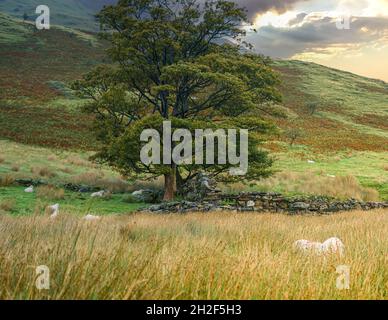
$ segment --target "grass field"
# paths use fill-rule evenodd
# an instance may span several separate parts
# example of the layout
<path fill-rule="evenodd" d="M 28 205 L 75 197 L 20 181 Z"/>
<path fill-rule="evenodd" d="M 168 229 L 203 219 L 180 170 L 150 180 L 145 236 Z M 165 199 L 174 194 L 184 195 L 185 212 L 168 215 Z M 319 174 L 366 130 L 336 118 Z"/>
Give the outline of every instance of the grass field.
<path fill-rule="evenodd" d="M 222 213 L 214 214 L 163 215 L 159 216 L 139 214 L 105 217 L 99 222 L 83 222 L 71 212 L 64 214 L 54 221 L 42 216 L 18 217 L 0 216 L 0 299 L 375 299 L 388 300 L 388 211 L 345 213 L 331 216 L 290 216 L 270 214 L 263 215 Z M 345 257 L 332 256 L 328 257 L 311 255 L 293 252 L 292 243 L 299 239 L 323 241 L 332 236 L 340 237 L 346 246 Z M 50 289 L 40 291 L 35 288 L 35 268 L 41 264 L 50 268 Z M 336 268 L 340 265 L 350 266 L 350 290 L 340 290 L 336 289 Z"/>
<path fill-rule="evenodd" d="M 81 193 L 65 191 L 63 196 L 56 197 L 48 196 L 41 196 L 24 192 L 25 188 L 19 187 L 10 187 L 6 188 L 0 188 L 0 214 L 10 214 L 13 216 L 20 216 L 37 214 L 41 214 L 45 213 L 47 207 L 59 203 L 61 210 L 76 213 L 81 216 L 91 214 L 100 216 L 110 214 L 126 214 L 146 206 L 145 204 L 135 203 L 127 203 L 125 194 L 116 194 L 110 195 L 107 199 L 95 198 L 91 198 L 91 193 Z M 11 203 L 6 211 L 2 209 L 2 205 Z M 61 195 L 63 191 L 59 191 Z"/>

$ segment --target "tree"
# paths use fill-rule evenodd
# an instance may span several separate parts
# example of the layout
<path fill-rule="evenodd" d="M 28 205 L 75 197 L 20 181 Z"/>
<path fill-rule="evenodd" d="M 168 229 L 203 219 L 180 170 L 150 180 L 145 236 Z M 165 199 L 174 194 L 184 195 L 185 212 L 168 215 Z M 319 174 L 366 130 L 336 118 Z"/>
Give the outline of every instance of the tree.
<path fill-rule="evenodd" d="M 279 80 L 270 67 L 270 60 L 264 57 L 244 52 L 241 47 L 250 46 L 242 41 L 247 23 L 246 13 L 234 3 L 222 0 L 201 2 L 193 0 L 120 0 L 116 6 L 105 7 L 98 15 L 102 30 L 101 36 L 112 44 L 107 52 L 114 64 L 99 66 L 81 80 L 74 83 L 73 87 L 83 97 L 90 99 L 85 111 L 96 115 L 96 132 L 102 146 L 95 158 L 112 166 L 130 178 L 165 176 L 165 200 L 172 199 L 179 185 L 194 177 L 203 170 L 222 181 L 252 180 L 269 175 L 272 162 L 267 153 L 259 150 L 258 144 L 274 127 L 259 117 L 269 111 L 273 102 L 280 102 L 280 96 L 275 87 Z M 239 128 L 251 130 L 249 138 L 249 173 L 244 177 L 233 177 L 225 174 L 231 165 L 146 165 L 140 161 L 139 153 L 142 145 L 139 138 L 144 129 L 155 129 L 161 132 L 163 120 L 171 120 L 173 128 Z"/>
<path fill-rule="evenodd" d="M 23 21 L 26 22 L 29 18 L 28 14 L 25 12 L 24 11 L 23 17 Z"/>
<path fill-rule="evenodd" d="M 318 101 L 314 101 L 306 103 L 306 108 L 308 111 L 310 115 L 314 115 L 318 110 L 320 105 L 320 102 Z"/>
<path fill-rule="evenodd" d="M 303 137 L 303 133 L 302 129 L 298 128 L 291 128 L 287 130 L 286 129 L 285 135 L 286 133 L 286 137 L 289 139 L 290 143 L 290 146 L 293 146 L 297 139 Z"/>

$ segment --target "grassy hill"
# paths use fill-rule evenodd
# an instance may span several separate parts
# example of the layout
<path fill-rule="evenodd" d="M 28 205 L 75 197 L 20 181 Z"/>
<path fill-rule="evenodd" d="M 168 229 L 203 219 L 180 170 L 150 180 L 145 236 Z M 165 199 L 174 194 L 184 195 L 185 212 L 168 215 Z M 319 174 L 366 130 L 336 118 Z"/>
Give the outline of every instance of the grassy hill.
<path fill-rule="evenodd" d="M 39 0 L 0 0 L 0 11 L 21 19 L 25 12 L 31 21 L 35 19 L 38 16 L 35 12 L 37 6 L 44 4 L 50 8 L 51 19 L 51 23 L 55 25 L 60 25 L 85 30 L 98 30 L 98 23 L 97 25 L 94 15 L 105 5 L 116 2 L 112 0 L 47 0 L 43 3 Z"/>
<path fill-rule="evenodd" d="M 48 145 L 55 147 L 62 147 L 83 146 L 90 137 L 88 127 L 89 119 L 84 116 L 79 116 L 75 109 L 79 101 L 69 94 L 65 86 L 66 83 L 76 78 L 103 60 L 104 54 L 103 48 L 94 35 L 62 27 L 55 27 L 50 30 L 38 31 L 32 25 L 0 13 L 0 75 L 0 98 L 2 111 L 0 115 L 0 136 L 21 142 Z"/>
<path fill-rule="evenodd" d="M 292 172 L 298 174 L 293 178 L 296 185 L 288 190 L 287 186 L 281 187 L 279 191 L 299 192 L 306 178 L 299 175 L 311 171 L 310 177 L 333 175 L 354 175 L 362 185 L 379 190 L 383 198 L 388 198 L 388 84 L 382 81 L 361 77 L 347 72 L 336 70 L 312 63 L 297 61 L 275 61 L 274 68 L 279 72 L 282 82 L 280 89 L 284 97 L 283 108 L 288 117 L 284 119 L 271 119 L 284 131 L 265 145 L 277 157 L 276 168 L 282 171 Z M 85 115 L 80 115 L 78 108 L 83 102 L 73 96 L 67 85 L 71 81 L 78 78 L 97 64 L 105 61 L 104 44 L 99 43 L 94 34 L 64 27 L 54 27 L 50 30 L 38 32 L 30 24 L 0 13 L 0 109 L 0 137 L 19 143 L 48 147 L 54 150 L 92 150 L 95 144 L 90 129 L 91 118 Z M 278 188 L 284 184 L 282 176 L 260 187 Z M 287 131 L 298 130 L 299 135 L 292 146 Z M 318 181 L 323 185 L 329 183 L 324 179 Z M 0 8 L 8 1 L 0 1 Z M 315 165 L 311 164 L 306 160 L 315 160 Z"/>

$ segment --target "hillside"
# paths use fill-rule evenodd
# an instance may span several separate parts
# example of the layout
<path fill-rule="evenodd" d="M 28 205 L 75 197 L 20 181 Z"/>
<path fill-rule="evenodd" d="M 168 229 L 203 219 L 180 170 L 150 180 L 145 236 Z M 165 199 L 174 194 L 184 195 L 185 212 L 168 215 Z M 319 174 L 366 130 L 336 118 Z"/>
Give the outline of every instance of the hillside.
<path fill-rule="evenodd" d="M 2 111 L 0 115 L 0 136 L 12 139 L 21 142 L 66 147 L 83 145 L 85 141 L 89 141 L 89 135 L 87 121 L 79 122 L 80 118 L 73 108 L 80 102 L 70 95 L 65 87 L 66 83 L 78 77 L 104 59 L 104 49 L 94 35 L 62 27 L 55 27 L 50 30 L 38 32 L 29 24 L 0 13 L 0 75 L 0 98 Z M 81 120 L 86 117 L 82 116 Z"/>
<path fill-rule="evenodd" d="M 96 31 L 98 30 L 98 25 L 94 17 L 97 12 L 105 5 L 113 4 L 115 0 L 47 0 L 43 3 L 38 0 L 0 0 L 0 12 L 3 12 L 20 19 L 22 19 L 25 12 L 29 16 L 29 20 L 33 20 L 33 18 L 37 17 L 35 10 L 38 5 L 45 4 L 50 8 L 51 18 L 51 23 L 55 25 L 60 25 L 83 30 Z"/>
<path fill-rule="evenodd" d="M 315 172 L 333 175 L 355 175 L 363 185 L 378 189 L 383 196 L 388 198 L 388 84 L 381 81 L 362 77 L 346 72 L 332 69 L 315 64 L 298 61 L 276 61 L 273 66 L 279 73 L 282 83 L 280 89 L 284 98 L 282 107 L 289 117 L 272 119 L 283 131 L 265 146 L 277 156 L 276 169 L 302 173 L 311 169 L 311 165 L 307 164 L 307 160 L 312 159 L 317 162 L 314 167 Z M 85 150 L 93 149 L 95 144 L 90 129 L 91 118 L 79 113 L 79 107 L 83 102 L 76 98 L 67 87 L 68 82 L 78 78 L 97 64 L 107 61 L 104 52 L 104 44 L 100 43 L 92 33 L 77 31 L 69 28 L 55 27 L 48 31 L 38 32 L 29 24 L 0 13 L 0 109 L 0 138 L 4 138 L 20 143 L 48 147 L 56 149 Z M 287 131 L 293 128 L 299 130 L 300 134 L 291 147 Z"/>
<path fill-rule="evenodd" d="M 367 78 L 315 64 L 299 61 L 276 61 L 275 68 L 280 72 L 282 81 L 281 89 L 284 99 L 283 105 L 289 110 L 289 118 L 283 121 L 278 121 L 279 125 L 284 128 L 301 127 L 303 134 L 298 141 L 302 144 L 308 145 L 319 151 L 336 151 L 346 149 L 362 151 L 388 151 L 388 84 L 382 81 Z M 311 105 L 314 105 L 314 113 L 311 112 Z"/>

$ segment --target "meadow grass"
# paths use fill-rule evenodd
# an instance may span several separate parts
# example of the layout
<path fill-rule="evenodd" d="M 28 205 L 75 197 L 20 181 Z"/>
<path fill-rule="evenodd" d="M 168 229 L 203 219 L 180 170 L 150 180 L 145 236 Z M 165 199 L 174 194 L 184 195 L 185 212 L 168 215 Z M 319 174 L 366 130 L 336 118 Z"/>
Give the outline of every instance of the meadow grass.
<path fill-rule="evenodd" d="M 146 207 L 146 205 L 141 203 L 128 203 L 126 194 L 112 194 L 107 198 L 91 198 L 90 193 L 81 193 L 66 191 L 62 189 L 49 186 L 44 186 L 37 188 L 35 193 L 24 193 L 24 187 L 10 186 L 6 187 L 0 187 L 0 202 L 12 200 L 14 203 L 10 212 L 13 216 L 22 216 L 34 214 L 42 214 L 47 206 L 59 203 L 61 210 L 67 211 L 76 212 L 80 215 L 92 214 L 96 215 L 117 214 L 124 214 L 132 212 L 138 209 Z"/>
<path fill-rule="evenodd" d="M 300 216 L 221 213 L 207 214 L 161 215 L 136 214 L 124 216 L 108 216 L 97 222 L 86 222 L 71 214 L 63 214 L 56 220 L 52 221 L 47 217 L 38 216 L 22 217 L 0 216 L 0 299 L 383 299 L 388 298 L 388 211 L 379 211 L 345 213 L 329 216 Z M 292 245 L 295 240 L 304 239 L 323 241 L 332 236 L 341 238 L 346 247 L 345 257 L 341 258 L 337 256 L 327 257 L 304 254 L 293 251 Z M 36 275 L 35 268 L 45 264 L 50 270 L 50 289 L 39 291 L 35 286 Z M 340 265 L 350 266 L 350 290 L 338 290 L 336 286 L 336 268 Z"/>
<path fill-rule="evenodd" d="M 328 175 L 339 178 L 349 176 L 354 176 L 363 188 L 372 188 L 379 191 L 381 200 L 388 201 L 388 173 L 386 168 L 388 161 L 388 152 L 362 152 L 352 151 L 331 153 L 325 154 L 315 153 L 301 146 L 295 146 L 286 150 L 288 151 L 275 154 L 276 161 L 273 168 L 280 173 L 287 174 L 301 178 L 300 181 L 292 181 L 296 179 L 289 179 L 285 186 L 278 185 L 274 186 L 278 191 L 287 192 L 287 188 L 295 189 L 303 192 L 303 185 L 306 181 L 306 176 L 311 178 L 308 183 L 326 184 L 329 188 L 335 181 L 328 179 Z M 343 190 L 343 195 L 350 196 L 346 193 L 351 190 Z M 308 163 L 308 160 L 312 160 L 316 163 Z M 293 182 L 298 182 L 299 186 L 295 186 Z M 358 197 L 356 192 L 352 197 Z M 266 184 L 266 180 L 262 183 Z"/>
<path fill-rule="evenodd" d="M 122 179 L 119 175 L 106 166 L 98 165 L 88 160 L 94 152 L 80 151 L 75 152 L 45 148 L 21 144 L 5 140 L 0 140 L 0 156 L 2 160 L 0 163 L 0 177 L 6 175 L 11 175 L 15 178 L 30 179 L 42 179 L 50 183 L 55 184 L 72 183 L 107 189 L 114 192 L 124 192 L 130 190 L 130 184 Z M 11 170 L 16 163 L 18 166 L 18 171 Z"/>

